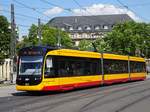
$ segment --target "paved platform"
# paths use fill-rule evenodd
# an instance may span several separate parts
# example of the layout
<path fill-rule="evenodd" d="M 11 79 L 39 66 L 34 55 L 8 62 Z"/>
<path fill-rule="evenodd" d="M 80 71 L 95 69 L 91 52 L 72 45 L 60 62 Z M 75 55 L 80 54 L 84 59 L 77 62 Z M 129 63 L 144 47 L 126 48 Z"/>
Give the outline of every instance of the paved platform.
<path fill-rule="evenodd" d="M 0 88 L 0 97 L 12 96 L 12 94 L 17 92 L 15 88 L 15 85 L 1 85 Z"/>

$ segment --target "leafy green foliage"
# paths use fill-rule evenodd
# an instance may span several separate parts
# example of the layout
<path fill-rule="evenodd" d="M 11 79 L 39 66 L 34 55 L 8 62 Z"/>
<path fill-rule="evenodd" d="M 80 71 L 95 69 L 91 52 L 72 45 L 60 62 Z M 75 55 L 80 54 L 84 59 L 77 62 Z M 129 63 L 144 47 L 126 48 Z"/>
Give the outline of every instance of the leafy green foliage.
<path fill-rule="evenodd" d="M 150 24 L 142 23 L 138 23 L 131 21 L 127 22 L 124 22 L 126 23 L 116 25 L 113 29 L 112 32 L 108 33 L 108 34 L 104 39 L 109 45 L 112 49 L 112 52 L 116 52 L 116 53 L 128 55 L 128 54 L 133 55 L 138 55 L 136 56 L 143 55 L 147 57 L 150 57 L 150 28 Z"/>
<path fill-rule="evenodd" d="M 50 27 L 47 25 L 41 25 L 42 36 L 41 43 L 42 41 L 42 45 L 56 46 L 58 41 L 58 35 L 61 39 L 61 45 L 65 47 L 72 47 L 73 45 L 72 46 L 72 41 L 71 39 L 66 32 L 64 32 L 59 29 L 54 28 Z M 38 28 L 37 26 L 33 24 L 29 30 L 29 34 L 28 37 L 24 37 L 23 42 L 22 40 L 19 44 L 18 42 L 18 48 L 23 48 L 21 47 L 29 46 L 33 45 L 34 46 L 39 44 L 39 39 L 36 37 L 38 37 L 37 33 L 38 35 Z"/>
<path fill-rule="evenodd" d="M 35 25 L 33 23 L 29 30 L 28 38 L 25 38 L 25 41 L 30 45 L 38 45 L 38 40 L 37 36 L 38 32 L 38 27 Z"/>
<path fill-rule="evenodd" d="M 93 46 L 92 48 L 92 41 L 88 40 L 82 40 L 80 41 L 78 46 L 80 50 L 92 50 Z"/>
<path fill-rule="evenodd" d="M 17 51 L 21 48 L 32 45 L 32 43 L 27 36 L 23 36 L 23 38 L 22 36 L 23 40 L 17 43 L 17 47 L 16 45 Z"/>
<path fill-rule="evenodd" d="M 94 46 L 91 44 L 94 43 L 94 45 L 95 45 L 98 52 L 110 52 L 111 50 L 110 46 L 105 42 L 103 38 L 100 37 L 95 40 L 94 41 L 90 40 L 82 40 L 79 42 L 79 46 L 78 46 L 80 50 L 85 50 L 94 51 Z"/>
<path fill-rule="evenodd" d="M 11 35 L 10 37 L 11 32 L 9 28 L 9 24 L 10 25 L 6 18 L 7 17 L 1 16 L 0 17 L 0 61 L 2 61 L 4 59 L 9 57 L 10 55 L 10 43 Z"/>
<path fill-rule="evenodd" d="M 112 51 L 110 45 L 109 47 L 109 43 L 108 45 L 103 38 L 99 37 L 99 39 L 98 37 L 94 43 L 99 53 L 100 52 L 108 52 Z"/>
<path fill-rule="evenodd" d="M 56 46 L 58 42 L 58 37 L 60 37 L 61 41 L 61 45 L 67 47 L 72 47 L 72 40 L 71 39 L 66 32 L 64 32 L 59 29 L 53 28 L 48 27 L 50 26 L 44 25 L 42 29 L 42 39 L 43 37 L 42 42 L 45 46 L 46 45 Z"/>

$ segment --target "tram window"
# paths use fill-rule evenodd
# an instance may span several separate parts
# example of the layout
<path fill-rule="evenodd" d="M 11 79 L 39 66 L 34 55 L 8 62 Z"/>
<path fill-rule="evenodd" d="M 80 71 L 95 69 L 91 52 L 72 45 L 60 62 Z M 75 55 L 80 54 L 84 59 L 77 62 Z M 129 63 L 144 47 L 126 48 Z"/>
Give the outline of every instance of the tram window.
<path fill-rule="evenodd" d="M 104 73 L 107 74 L 111 74 L 124 73 L 128 73 L 128 61 L 122 60 L 118 60 L 104 59 Z"/>
<path fill-rule="evenodd" d="M 57 66 L 57 70 L 59 78 L 60 77 L 64 77 L 77 76 L 92 75 L 100 74 L 101 73 L 100 70 L 100 62 L 99 60 L 101 59 L 95 59 L 83 58 L 67 57 L 55 57 L 54 63 L 58 63 L 56 64 Z"/>
<path fill-rule="evenodd" d="M 130 64 L 130 69 L 131 73 L 142 72 L 146 72 L 146 66 L 144 62 L 137 62 L 131 61 Z"/>
<path fill-rule="evenodd" d="M 53 66 L 52 58 L 51 57 L 47 57 L 45 65 L 45 69 L 44 74 L 46 78 L 55 77 L 55 70 Z"/>
<path fill-rule="evenodd" d="M 85 62 L 85 68 L 84 72 L 85 70 L 85 75 L 91 75 L 91 63 L 89 62 Z"/>
<path fill-rule="evenodd" d="M 58 74 L 60 77 L 69 76 L 69 72 L 70 68 L 69 69 L 69 64 L 66 60 L 64 61 L 59 61 L 58 64 Z"/>
<path fill-rule="evenodd" d="M 70 71 L 71 70 L 70 74 L 74 75 L 72 76 L 77 76 L 84 75 L 84 65 L 83 61 L 78 61 L 80 60 L 77 61 L 73 60 L 75 61 L 70 61 L 70 69 L 71 67 Z"/>
<path fill-rule="evenodd" d="M 84 75 L 84 65 L 83 61 L 81 61 L 74 59 L 66 59 L 63 61 L 58 62 L 58 73 L 60 77 L 64 77 L 65 76 L 69 77 L 72 76 L 77 76 Z"/>
<path fill-rule="evenodd" d="M 92 61 L 92 60 L 88 62 L 85 62 L 85 74 L 88 75 L 94 75 L 102 73 L 100 72 L 100 68 L 98 64 L 98 59 L 96 63 L 96 61 Z"/>

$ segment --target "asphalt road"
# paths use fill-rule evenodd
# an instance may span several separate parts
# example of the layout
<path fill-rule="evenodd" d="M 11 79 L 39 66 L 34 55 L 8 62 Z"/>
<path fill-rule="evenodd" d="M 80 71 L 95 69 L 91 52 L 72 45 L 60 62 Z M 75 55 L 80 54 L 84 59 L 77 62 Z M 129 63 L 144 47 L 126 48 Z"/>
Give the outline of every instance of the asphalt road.
<path fill-rule="evenodd" d="M 24 92 L 18 92 L 14 91 L 13 93 L 0 97 L 0 112 L 150 112 L 150 80 L 145 80 L 147 81 L 143 81 L 128 83 L 120 84 L 109 86 L 97 87 L 73 91 L 60 93 L 45 93 L 31 94 Z"/>

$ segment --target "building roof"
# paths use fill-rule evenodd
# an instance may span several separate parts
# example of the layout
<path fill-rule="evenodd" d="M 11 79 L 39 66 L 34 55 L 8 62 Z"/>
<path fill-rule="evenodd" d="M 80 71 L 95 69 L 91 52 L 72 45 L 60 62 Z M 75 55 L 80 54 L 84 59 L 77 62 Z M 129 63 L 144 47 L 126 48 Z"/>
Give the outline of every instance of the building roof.
<path fill-rule="evenodd" d="M 85 32 L 102 31 L 110 31 L 112 29 L 113 25 L 114 25 L 121 22 L 129 21 L 133 21 L 133 19 L 126 14 L 114 14 L 112 15 L 103 15 L 87 16 L 72 16 L 60 17 L 56 17 L 52 19 L 48 22 L 49 25 L 54 27 L 61 28 L 63 30 L 65 30 L 69 32 Z"/>

